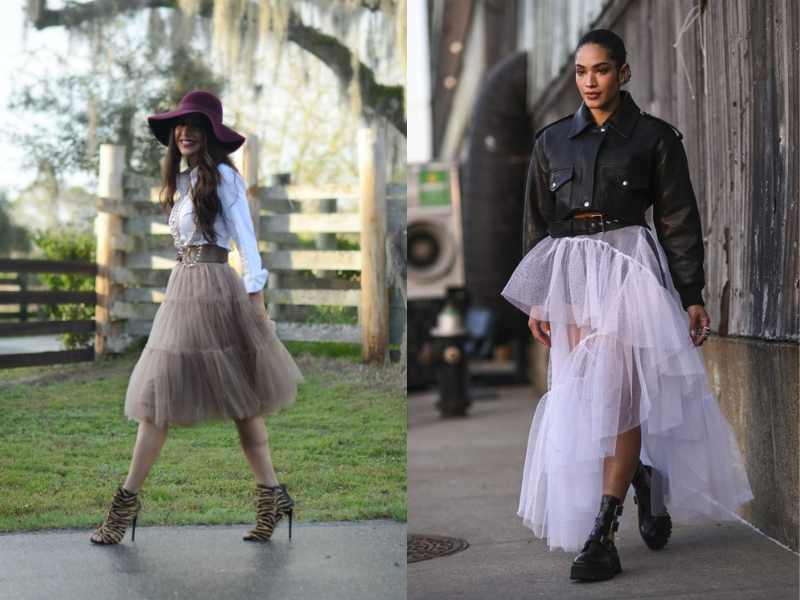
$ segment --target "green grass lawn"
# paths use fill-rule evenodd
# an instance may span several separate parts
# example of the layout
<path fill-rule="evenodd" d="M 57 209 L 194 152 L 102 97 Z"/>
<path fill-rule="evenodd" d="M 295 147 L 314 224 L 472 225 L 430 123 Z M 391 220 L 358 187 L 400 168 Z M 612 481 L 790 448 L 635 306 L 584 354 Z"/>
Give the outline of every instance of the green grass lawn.
<path fill-rule="evenodd" d="M 138 425 L 124 416 L 123 407 L 128 378 L 138 355 L 131 354 L 101 363 L 0 370 L 0 531 L 94 526 L 102 522 L 116 486 L 125 480 Z M 357 520 L 375 518 L 406 519 L 406 411 L 404 375 L 396 366 L 368 367 L 359 363 L 359 347 L 320 348 L 314 345 L 288 344 L 306 378 L 294 405 L 267 420 L 272 456 L 279 477 L 296 501 L 295 518 L 299 521 Z M 194 427 L 172 427 L 160 456 L 142 487 L 139 525 L 254 523 L 254 479 L 240 446 L 233 421 L 205 423 Z"/>

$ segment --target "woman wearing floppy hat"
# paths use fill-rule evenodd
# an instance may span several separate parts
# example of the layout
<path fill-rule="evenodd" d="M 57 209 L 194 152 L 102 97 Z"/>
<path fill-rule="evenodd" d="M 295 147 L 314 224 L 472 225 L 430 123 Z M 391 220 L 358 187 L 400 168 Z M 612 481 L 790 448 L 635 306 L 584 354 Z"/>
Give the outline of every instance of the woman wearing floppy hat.
<path fill-rule="evenodd" d="M 217 97 L 203 90 L 186 93 L 176 110 L 147 117 L 152 134 L 167 148 L 162 167 L 162 203 L 177 251 L 176 263 L 170 274 L 164 299 L 155 315 L 147 343 L 132 372 L 125 399 L 125 415 L 140 423 L 127 480 L 117 488 L 106 518 L 89 539 L 96 544 L 119 544 L 128 526 L 132 525 L 132 541 L 141 504 L 138 493 L 167 436 L 168 425 L 188 426 L 207 420 L 233 419 L 236 424 L 244 452 L 256 478 L 257 525 L 242 538 L 249 541 L 268 541 L 278 521 L 288 515 L 290 538 L 293 501 L 284 485 L 278 483 L 272 463 L 263 415 L 273 414 L 293 402 L 302 376 L 290 354 L 276 336 L 275 326 L 266 313 L 262 291 L 269 273 L 261 263 L 243 181 L 228 155 L 244 143 L 244 137 L 222 124 L 222 105 Z M 236 242 L 245 272 L 241 278 L 227 262 L 231 239 Z"/>

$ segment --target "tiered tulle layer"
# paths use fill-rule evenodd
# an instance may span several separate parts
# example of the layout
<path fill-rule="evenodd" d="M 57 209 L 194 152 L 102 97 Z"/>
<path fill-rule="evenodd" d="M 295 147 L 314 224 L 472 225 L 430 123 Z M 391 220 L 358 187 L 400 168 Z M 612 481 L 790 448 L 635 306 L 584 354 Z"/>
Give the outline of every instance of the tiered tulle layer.
<path fill-rule="evenodd" d="M 302 376 L 292 357 L 276 335 L 275 322 L 263 318 L 252 303 L 241 278 L 228 263 L 197 263 L 190 267 L 178 262 L 170 274 L 164 298 L 156 313 L 148 340 L 131 374 L 125 401 L 125 413 L 130 419 L 154 421 L 159 427 L 165 424 L 188 425 L 211 419 L 243 418 L 251 416 L 272 414 L 294 402 L 298 383 L 302 382 Z"/>
<path fill-rule="evenodd" d="M 701 350 L 690 342 L 688 318 L 670 276 L 664 251 L 650 230 L 640 225 L 590 235 L 558 238 L 546 237 L 523 258 L 501 294 L 527 315 L 550 322 L 551 347 L 549 353 L 547 392 L 539 401 L 531 425 L 525 460 L 518 513 L 538 537 L 547 537 L 549 548 L 579 549 L 591 529 L 600 504 L 604 458 L 615 454 L 616 435 L 641 425 L 642 442 L 641 460 L 660 472 L 652 507 L 658 511 L 665 505 L 675 520 L 691 521 L 700 518 L 733 519 L 736 508 L 753 497 L 736 439 L 709 387 Z"/>

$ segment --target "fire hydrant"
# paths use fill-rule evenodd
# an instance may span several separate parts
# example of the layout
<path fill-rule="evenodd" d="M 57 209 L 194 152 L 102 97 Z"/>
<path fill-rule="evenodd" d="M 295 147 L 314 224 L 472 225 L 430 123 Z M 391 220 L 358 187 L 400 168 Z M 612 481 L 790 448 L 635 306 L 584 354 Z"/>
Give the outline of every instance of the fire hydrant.
<path fill-rule="evenodd" d="M 439 396 L 436 406 L 443 417 L 463 416 L 467 414 L 467 410 L 471 403 L 468 388 L 468 362 L 464 349 L 468 334 L 462 323 L 461 315 L 452 304 L 448 303 L 438 315 L 436 325 L 431 331 L 433 364 L 436 370 Z"/>

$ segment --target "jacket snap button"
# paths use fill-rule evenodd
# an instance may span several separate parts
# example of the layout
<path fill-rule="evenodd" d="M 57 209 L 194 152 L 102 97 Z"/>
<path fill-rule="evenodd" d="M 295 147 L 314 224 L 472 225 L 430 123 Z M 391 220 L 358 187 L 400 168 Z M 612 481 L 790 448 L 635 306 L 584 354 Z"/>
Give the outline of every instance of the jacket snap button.
<path fill-rule="evenodd" d="M 585 203 L 584 201 L 584 206 L 588 207 L 590 204 L 590 202 L 586 201 Z"/>
<path fill-rule="evenodd" d="M 627 186 L 628 185 L 628 181 L 626 180 L 625 179 L 622 183 L 623 186 Z"/>
<path fill-rule="evenodd" d="M 601 132 L 605 132 L 606 130 L 605 126 L 604 128 L 603 126 L 600 130 Z"/>

